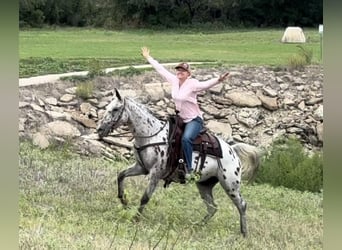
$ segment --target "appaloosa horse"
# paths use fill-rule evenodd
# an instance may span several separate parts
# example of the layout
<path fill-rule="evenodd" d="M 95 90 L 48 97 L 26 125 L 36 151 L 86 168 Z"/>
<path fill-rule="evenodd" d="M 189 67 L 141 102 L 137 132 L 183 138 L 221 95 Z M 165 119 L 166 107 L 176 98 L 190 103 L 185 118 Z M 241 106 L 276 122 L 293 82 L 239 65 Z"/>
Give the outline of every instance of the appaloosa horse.
<path fill-rule="evenodd" d="M 124 124 L 127 124 L 135 139 L 134 144 L 136 162 L 128 168 L 119 173 L 118 178 L 118 197 L 123 205 L 127 205 L 124 193 L 124 187 L 123 182 L 126 177 L 142 175 L 150 175 L 149 183 L 141 199 L 138 215 L 142 212 L 156 188 L 159 181 L 170 174 L 170 166 L 168 166 L 168 150 L 170 146 L 168 121 L 162 121 L 155 117 L 146 107 L 132 99 L 127 97 L 121 97 L 119 91 L 115 89 L 115 94 L 112 101 L 107 106 L 104 115 L 97 128 L 100 138 L 107 136 L 112 130 Z M 207 156 L 201 170 L 201 177 L 196 183 L 199 192 L 207 207 L 207 215 L 203 218 L 204 222 L 208 221 L 217 211 L 217 207 L 213 200 L 212 189 L 219 182 L 238 210 L 240 215 L 240 230 L 243 236 L 247 236 L 246 213 L 247 204 L 240 194 L 241 175 L 243 165 L 239 157 L 239 152 L 244 152 L 240 157 L 255 159 L 249 162 L 254 172 L 258 165 L 256 160 L 258 157 L 257 152 L 255 147 L 244 143 L 239 143 L 231 146 L 220 138 L 218 139 L 222 152 L 222 158 Z M 193 161 L 199 158 L 199 153 L 194 150 L 193 157 Z"/>

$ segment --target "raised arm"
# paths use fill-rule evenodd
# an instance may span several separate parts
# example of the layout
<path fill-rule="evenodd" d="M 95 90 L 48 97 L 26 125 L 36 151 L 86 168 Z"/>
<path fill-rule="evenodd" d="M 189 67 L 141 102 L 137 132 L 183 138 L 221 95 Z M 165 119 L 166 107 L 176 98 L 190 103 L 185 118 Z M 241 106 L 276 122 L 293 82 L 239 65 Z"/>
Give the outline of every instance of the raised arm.
<path fill-rule="evenodd" d="M 220 77 L 211 79 L 206 81 L 200 82 L 197 86 L 197 91 L 205 90 L 210 88 L 224 81 L 228 78 L 229 74 L 229 72 L 223 73 Z"/>
<path fill-rule="evenodd" d="M 178 84 L 178 79 L 175 75 L 170 72 L 162 65 L 150 55 L 150 51 L 149 48 L 145 47 L 142 47 L 141 49 L 141 53 L 142 55 L 152 66 L 165 80 L 173 84 Z"/>

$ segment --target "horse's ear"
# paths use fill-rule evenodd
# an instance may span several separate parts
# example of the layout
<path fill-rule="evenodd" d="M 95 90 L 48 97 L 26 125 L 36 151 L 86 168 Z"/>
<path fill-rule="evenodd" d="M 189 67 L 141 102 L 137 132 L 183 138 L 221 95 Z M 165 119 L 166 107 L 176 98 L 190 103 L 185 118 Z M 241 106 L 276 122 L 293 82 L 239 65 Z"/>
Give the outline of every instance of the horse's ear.
<path fill-rule="evenodd" d="M 122 101 L 122 98 L 118 90 L 115 88 L 115 91 L 116 97 L 120 100 L 118 101 Z"/>

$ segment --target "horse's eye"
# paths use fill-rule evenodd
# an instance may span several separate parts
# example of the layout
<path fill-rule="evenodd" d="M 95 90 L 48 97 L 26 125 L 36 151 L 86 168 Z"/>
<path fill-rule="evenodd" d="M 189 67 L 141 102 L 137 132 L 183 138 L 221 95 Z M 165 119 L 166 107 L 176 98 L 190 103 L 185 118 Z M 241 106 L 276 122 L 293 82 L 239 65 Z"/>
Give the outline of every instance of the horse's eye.
<path fill-rule="evenodd" d="M 112 113 L 116 112 L 120 109 L 118 108 L 113 108 L 112 111 Z"/>

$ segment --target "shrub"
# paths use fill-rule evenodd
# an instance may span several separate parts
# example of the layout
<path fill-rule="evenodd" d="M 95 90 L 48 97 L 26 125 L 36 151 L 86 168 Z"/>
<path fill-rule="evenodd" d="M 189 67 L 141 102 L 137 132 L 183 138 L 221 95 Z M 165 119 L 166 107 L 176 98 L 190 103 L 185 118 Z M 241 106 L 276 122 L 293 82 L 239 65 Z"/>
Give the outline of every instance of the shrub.
<path fill-rule="evenodd" d="M 261 162 L 261 167 L 255 182 L 268 183 L 274 186 L 282 186 L 303 191 L 320 192 L 323 187 L 323 158 L 321 152 L 315 152 L 312 156 L 305 152 L 304 148 L 296 138 L 280 138 L 271 145 L 271 149 L 265 154 Z"/>
<path fill-rule="evenodd" d="M 100 61 L 95 59 L 92 59 L 90 62 L 90 68 L 88 72 L 88 76 L 91 78 L 94 78 L 96 76 L 101 76 L 105 75 L 105 72 L 101 67 Z"/>
<path fill-rule="evenodd" d="M 306 61 L 304 57 L 300 55 L 296 54 L 288 58 L 288 65 L 290 69 L 290 70 L 294 70 L 294 69 L 298 70 L 302 70 L 306 64 Z"/>
<path fill-rule="evenodd" d="M 306 64 L 311 64 L 312 59 L 313 55 L 313 53 L 312 49 L 307 49 L 300 45 L 298 45 L 296 46 L 300 49 L 299 50 L 298 54 L 304 58 Z"/>
<path fill-rule="evenodd" d="M 93 83 L 90 81 L 85 81 L 87 82 L 82 82 L 77 85 L 76 91 L 76 95 L 81 98 L 84 99 L 89 99 L 92 95 L 94 87 Z"/>
<path fill-rule="evenodd" d="M 291 70 L 296 69 L 300 70 L 304 68 L 305 65 L 310 65 L 313 57 L 313 53 L 312 49 L 307 49 L 300 45 L 295 46 L 300 50 L 295 54 L 288 58 L 288 65 Z"/>

